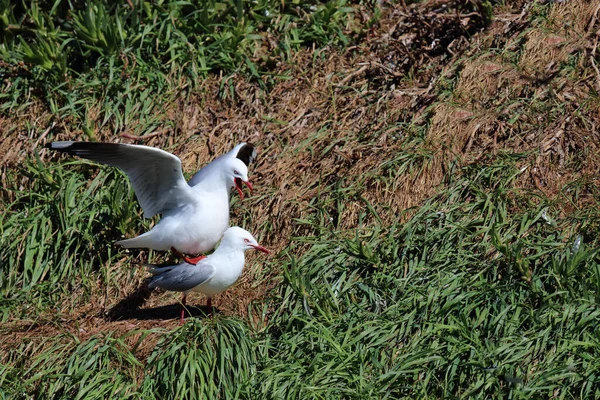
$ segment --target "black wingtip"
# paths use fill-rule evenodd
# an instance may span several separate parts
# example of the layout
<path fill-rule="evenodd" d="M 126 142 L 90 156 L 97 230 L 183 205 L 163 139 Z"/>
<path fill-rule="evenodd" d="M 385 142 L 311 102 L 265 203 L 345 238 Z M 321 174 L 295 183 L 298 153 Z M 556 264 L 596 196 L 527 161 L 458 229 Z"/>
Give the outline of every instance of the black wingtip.
<path fill-rule="evenodd" d="M 254 145 L 250 143 L 246 143 L 245 145 L 241 147 L 236 156 L 239 159 L 243 162 L 248 166 L 255 161 L 257 156 L 257 152 Z"/>

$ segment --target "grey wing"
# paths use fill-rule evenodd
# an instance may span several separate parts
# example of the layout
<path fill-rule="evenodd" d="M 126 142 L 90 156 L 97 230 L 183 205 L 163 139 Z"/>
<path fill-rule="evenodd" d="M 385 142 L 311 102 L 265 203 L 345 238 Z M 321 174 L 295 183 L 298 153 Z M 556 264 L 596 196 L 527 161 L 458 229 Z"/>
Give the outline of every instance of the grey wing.
<path fill-rule="evenodd" d="M 189 184 L 190 186 L 194 186 L 201 182 L 206 177 L 212 174 L 218 169 L 225 158 L 230 157 L 235 157 L 239 159 L 248 166 L 256 160 L 257 152 L 253 144 L 248 143 L 240 143 L 232 150 L 226 154 L 222 155 L 205 166 L 200 170 L 190 179 Z"/>
<path fill-rule="evenodd" d="M 151 280 L 148 286 L 150 288 L 157 287 L 166 290 L 183 292 L 188 291 L 205 282 L 214 276 L 216 268 L 208 263 L 200 263 L 195 265 L 184 263 L 170 267 L 151 268 L 150 272 L 156 275 Z"/>
<path fill-rule="evenodd" d="M 144 212 L 144 216 L 148 217 L 182 205 L 190 201 L 194 197 L 190 187 L 186 182 L 182 172 L 180 159 L 174 155 L 159 149 L 146 146 L 111 143 L 85 142 L 68 142 L 53 142 L 46 146 L 51 149 L 85 158 L 99 163 L 117 167 L 124 171 L 130 179 L 138 200 Z"/>

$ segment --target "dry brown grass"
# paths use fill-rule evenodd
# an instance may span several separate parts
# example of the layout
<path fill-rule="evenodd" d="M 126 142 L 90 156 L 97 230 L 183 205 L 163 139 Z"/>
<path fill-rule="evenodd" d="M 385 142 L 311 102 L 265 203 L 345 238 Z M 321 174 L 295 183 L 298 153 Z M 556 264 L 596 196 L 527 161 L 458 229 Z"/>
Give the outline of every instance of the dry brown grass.
<path fill-rule="evenodd" d="M 548 23 L 545 29 L 534 29 L 527 33 L 527 41 L 520 62 L 520 66 L 526 74 L 541 79 L 546 79 L 558 72 L 561 63 L 565 62 L 570 55 L 590 45 L 590 39 L 595 32 L 594 28 L 596 24 L 598 11 L 600 6 L 597 2 L 582 0 L 574 0 L 567 2 L 557 3 L 551 9 L 548 15 Z"/>
<path fill-rule="evenodd" d="M 578 0 L 573 0 L 568 2 L 557 2 L 551 9 L 548 15 L 549 29 L 555 30 L 561 34 L 574 38 L 578 38 L 581 40 L 595 34 L 597 30 L 598 14 L 600 10 L 600 3 L 596 1 Z"/>
<path fill-rule="evenodd" d="M 498 16 L 488 35 L 480 38 L 480 45 L 492 46 L 520 53 L 517 65 L 508 62 L 506 55 L 478 54 L 482 50 L 474 45 L 474 56 L 463 62 L 452 102 L 437 104 L 428 135 L 435 148 L 460 158 L 467 163 L 499 150 L 529 153 L 533 156 L 523 163 L 528 167 L 516 182 L 518 186 L 542 191 L 550 197 L 555 197 L 565 185 L 579 178 L 598 174 L 598 161 L 597 102 L 591 89 L 600 78 L 595 72 L 593 56 L 597 43 L 590 34 L 598 29 L 598 3 L 582 1 L 556 3 L 550 7 L 546 23 L 531 26 L 526 13 Z M 577 68 L 585 73 L 576 77 L 565 74 L 563 67 L 570 57 L 577 57 Z"/>
<path fill-rule="evenodd" d="M 565 62 L 570 54 L 577 49 L 577 41 L 557 34 L 544 32 L 538 29 L 533 29 L 527 36 L 527 41 L 519 65 L 525 74 L 540 79 L 546 79 L 557 72 L 561 63 Z"/>
<path fill-rule="evenodd" d="M 515 67 L 503 61 L 501 57 L 489 54 L 465 63 L 460 74 L 460 78 L 456 87 L 455 94 L 456 98 L 461 102 L 467 103 L 478 109 L 488 109 L 503 102 L 514 100 L 521 95 L 523 86 L 525 82 Z"/>
<path fill-rule="evenodd" d="M 26 343 L 28 348 L 36 348 L 35 353 L 42 353 L 56 343 L 56 339 L 61 336 L 74 337 L 83 342 L 93 336 L 112 333 L 116 337 L 121 337 L 132 348 L 136 345 L 136 356 L 143 360 L 150 354 L 162 336 L 159 329 L 171 330 L 179 326 L 179 319 L 150 318 L 146 319 L 130 319 L 119 321 L 108 321 L 103 318 L 89 314 L 95 311 L 92 307 L 73 309 L 67 314 L 61 314 L 58 319 L 55 314 L 51 319 L 38 319 L 34 321 L 23 320 L 1 325 L 0 331 L 4 339 L 0 345 L 1 353 L 7 355 L 12 350 Z M 151 330 L 153 328 L 156 332 L 148 334 L 142 342 L 138 343 L 141 333 L 131 333 L 137 330 Z M 0 361 L 4 361 L 0 356 Z"/>

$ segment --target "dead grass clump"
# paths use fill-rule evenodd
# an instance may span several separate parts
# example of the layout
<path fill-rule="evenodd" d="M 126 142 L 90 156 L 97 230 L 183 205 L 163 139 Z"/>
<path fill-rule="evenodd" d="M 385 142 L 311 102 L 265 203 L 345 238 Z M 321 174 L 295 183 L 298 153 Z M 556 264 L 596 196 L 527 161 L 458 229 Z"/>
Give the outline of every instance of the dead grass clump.
<path fill-rule="evenodd" d="M 539 152 L 535 162 L 535 167 L 530 173 L 531 180 L 536 187 L 552 197 L 568 184 L 586 176 L 600 176 L 600 134 L 596 131 L 592 131 L 579 121 L 567 117 L 559 125 L 548 128 L 539 143 Z"/>
<path fill-rule="evenodd" d="M 364 180 L 365 190 L 361 195 L 373 208 L 381 219 L 390 223 L 407 220 L 411 214 L 406 212 L 411 208 L 419 206 L 426 199 L 432 196 L 438 191 L 443 180 L 443 172 L 446 166 L 441 164 L 440 159 L 434 156 L 425 155 L 417 158 L 411 171 L 397 176 L 388 181 L 384 181 L 370 177 Z M 347 207 L 344 217 L 357 222 L 361 213 L 366 213 L 367 205 L 361 201 L 353 201 L 353 207 Z M 367 226 L 371 221 L 367 219 L 362 221 Z M 387 201 L 381 202 L 382 195 Z"/>
<path fill-rule="evenodd" d="M 462 108 L 446 103 L 441 103 L 435 107 L 428 135 L 428 142 L 433 151 L 437 154 L 443 154 L 442 159 L 445 164 L 456 158 L 466 160 L 472 161 L 480 158 L 483 154 L 496 149 L 499 145 L 497 126 L 498 126 L 497 116 L 491 111 L 474 111 Z"/>
<path fill-rule="evenodd" d="M 405 87 L 408 71 L 412 81 L 410 85 L 426 86 L 437 77 L 444 63 L 454 56 L 463 52 L 468 46 L 469 38 L 484 28 L 488 22 L 481 1 L 468 2 L 451 0 L 435 0 L 416 3 L 410 5 L 391 8 L 372 34 L 368 49 L 370 53 L 369 61 L 372 68 L 367 71 L 365 66 L 359 71 L 363 72 L 368 82 L 375 87 L 384 87 L 391 84 L 401 87 Z"/>
<path fill-rule="evenodd" d="M 586 0 L 571 0 L 563 2 L 555 2 L 552 7 L 548 15 L 548 25 L 554 31 L 571 38 L 584 38 L 594 34 L 593 28 L 597 20 L 600 9 L 600 5 L 598 2 Z"/>
<path fill-rule="evenodd" d="M 82 318 L 82 314 L 86 310 L 76 309 L 67 315 L 62 314 L 58 320 L 56 315 L 48 316 L 48 320 L 40 319 L 33 321 L 24 320 L 4 323 L 0 329 L 4 339 L 0 344 L 0 354 L 6 356 L 13 350 L 17 349 L 24 344 L 32 351 L 31 356 L 44 353 L 54 346 L 56 339 L 62 336 L 76 338 L 80 342 L 84 342 L 93 336 L 111 334 L 115 337 L 121 337 L 130 348 L 135 348 L 135 353 L 139 360 L 144 360 L 149 356 L 162 336 L 161 331 L 148 332 L 152 329 L 161 328 L 168 330 L 176 328 L 179 324 L 178 316 L 172 319 L 155 318 L 144 320 L 131 319 L 119 321 L 107 321 L 96 316 Z M 141 335 L 145 335 L 144 340 L 139 342 Z M 146 331 L 132 334 L 135 330 Z M 0 356 L 0 361 L 4 361 Z"/>
<path fill-rule="evenodd" d="M 546 32 L 539 29 L 534 29 L 529 32 L 519 63 L 520 67 L 524 73 L 537 79 L 546 79 L 556 73 L 561 65 L 566 61 L 568 56 L 574 51 L 580 47 L 579 41 L 572 38 Z"/>
<path fill-rule="evenodd" d="M 489 56 L 466 62 L 462 69 L 456 89 L 454 93 L 458 101 L 465 103 L 476 109 L 489 108 L 504 101 L 516 99 L 521 95 L 523 88 L 523 82 L 515 68 L 511 65 L 503 62 L 500 57 L 493 57 Z"/>
<path fill-rule="evenodd" d="M 0 116 L 0 165 L 3 167 L 13 167 L 22 163 L 25 158 L 41 147 L 55 125 L 52 122 L 52 115 L 48 113 L 46 107 L 42 105 L 41 101 L 32 101 L 25 111 L 19 112 L 18 116 Z"/>
<path fill-rule="evenodd" d="M 547 80 L 556 74 L 567 60 L 569 56 L 577 51 L 590 46 L 589 40 L 594 31 L 599 8 L 596 3 L 583 0 L 574 0 L 566 2 L 557 2 L 552 5 L 546 21 L 538 26 L 532 27 L 525 36 L 526 41 L 518 64 L 523 73 L 539 80 Z"/>
<path fill-rule="evenodd" d="M 572 0 L 574 1 L 562 2 L 553 4 L 544 26 L 533 29 L 528 33 L 527 38 L 519 64 L 525 73 L 539 79 L 546 79 L 554 75 L 571 54 L 582 49 L 596 47 L 598 43 L 592 45 L 590 41 L 596 33 L 596 24 L 598 20 L 598 13 L 600 7 L 597 3 L 584 0 Z"/>

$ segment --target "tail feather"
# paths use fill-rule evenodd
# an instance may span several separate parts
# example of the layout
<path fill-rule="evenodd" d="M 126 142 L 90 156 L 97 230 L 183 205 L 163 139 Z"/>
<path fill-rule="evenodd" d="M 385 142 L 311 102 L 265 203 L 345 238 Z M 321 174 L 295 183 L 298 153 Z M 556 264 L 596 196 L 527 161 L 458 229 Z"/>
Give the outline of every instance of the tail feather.
<path fill-rule="evenodd" d="M 146 263 L 141 263 L 137 264 L 146 268 L 148 272 L 152 274 L 152 276 L 148 277 L 147 282 L 148 288 L 151 289 L 156 288 L 164 276 L 162 274 L 169 271 L 173 269 L 177 265 L 158 265 Z"/>
<path fill-rule="evenodd" d="M 169 271 L 175 267 L 175 265 L 159 266 L 159 265 L 143 263 L 141 265 L 147 268 L 147 271 L 153 275 L 158 275 Z"/>
<path fill-rule="evenodd" d="M 160 248 L 157 245 L 150 231 L 143 234 L 139 236 L 133 238 L 121 240 L 116 242 L 116 244 L 121 246 L 125 248 L 147 248 L 160 251 L 167 249 Z"/>

